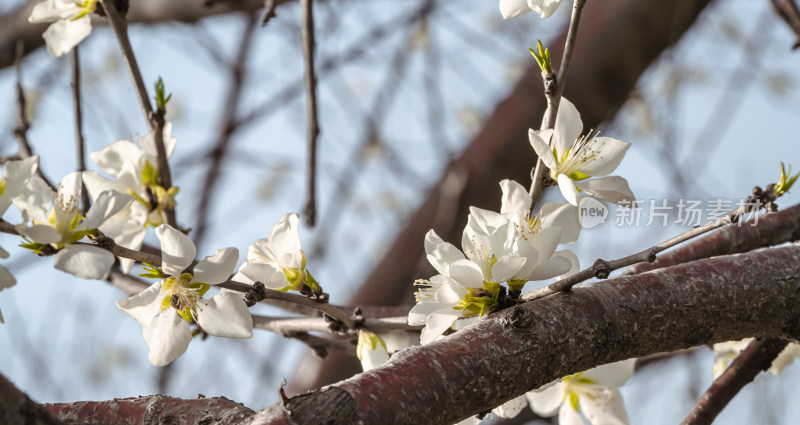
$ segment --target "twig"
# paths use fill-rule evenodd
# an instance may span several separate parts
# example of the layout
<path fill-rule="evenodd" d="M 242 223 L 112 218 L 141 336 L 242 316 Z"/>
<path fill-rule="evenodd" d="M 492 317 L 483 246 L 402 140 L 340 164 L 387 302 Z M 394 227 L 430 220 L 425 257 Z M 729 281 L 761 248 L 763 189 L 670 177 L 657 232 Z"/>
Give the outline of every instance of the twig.
<path fill-rule="evenodd" d="M 542 129 L 550 129 L 554 128 L 561 98 L 563 93 L 574 48 L 577 37 L 577 33 L 582 11 L 587 0 L 575 0 L 574 3 L 566 40 L 559 71 L 557 76 L 548 75 L 549 73 L 543 73 L 545 89 L 545 94 L 547 101 L 547 108 L 542 125 Z M 533 215 L 537 204 L 543 193 L 543 180 L 545 172 L 545 165 L 541 159 L 537 159 L 536 165 L 532 175 L 532 184 L 529 192 L 532 199 L 531 210 Z M 551 92 L 550 88 L 553 83 L 555 86 L 555 90 Z"/>
<path fill-rule="evenodd" d="M 85 147 L 82 120 L 81 95 L 80 86 L 81 74 L 80 69 L 79 46 L 75 46 L 72 50 L 70 57 L 71 61 L 72 78 L 72 86 L 73 101 L 75 109 L 75 128 L 77 151 L 78 171 L 82 172 L 86 170 L 85 155 Z M 89 207 L 89 201 L 88 192 L 82 181 L 81 202 L 81 211 L 84 216 Z"/>
<path fill-rule="evenodd" d="M 283 333 L 282 336 L 295 339 L 304 343 L 319 357 L 325 359 L 328 355 L 329 350 L 333 350 L 355 356 L 356 354 L 356 346 L 354 341 L 350 341 L 338 339 L 332 339 L 310 334 L 306 332 L 301 331 L 297 332 Z"/>
<path fill-rule="evenodd" d="M 772 5 L 774 10 L 787 24 L 797 37 L 797 40 L 792 47 L 793 50 L 800 47 L 800 12 L 796 3 L 794 0 L 771 0 Z"/>
<path fill-rule="evenodd" d="M 315 45 L 314 26 L 312 0 L 300 0 L 303 11 L 303 25 L 302 30 L 303 52 L 305 64 L 304 85 L 305 85 L 308 121 L 308 150 L 306 198 L 304 213 L 307 225 L 314 227 L 316 218 L 316 166 L 317 144 L 319 132 L 316 92 L 316 78 L 314 68 L 314 55 Z"/>
<path fill-rule="evenodd" d="M 266 12 L 263 18 L 261 23 L 262 27 L 267 25 L 270 20 L 276 17 L 275 11 L 277 4 L 275 0 L 265 0 L 264 5 Z"/>
<path fill-rule="evenodd" d="M 598 259 L 592 266 L 547 286 L 522 295 L 520 299 L 524 301 L 531 301 L 569 290 L 574 286 L 590 278 L 606 279 L 612 271 L 641 262 L 654 262 L 657 254 L 667 249 L 722 226 L 737 221 L 740 216 L 751 211 L 749 204 L 746 203 L 740 207 L 730 212 L 726 216 L 701 226 L 696 227 L 654 246 L 633 254 L 616 260 L 608 261 Z"/>
<path fill-rule="evenodd" d="M 690 413 L 682 423 L 682 425 L 702 425 L 711 424 L 719 413 L 745 385 L 752 381 L 760 372 L 769 368 L 774 360 L 786 346 L 789 342 L 779 339 L 768 338 L 754 340 L 747 347 L 713 383 L 701 397 Z"/>
<path fill-rule="evenodd" d="M 736 225 L 732 224 L 690 243 L 659 256 L 654 263 L 638 263 L 621 272 L 622 276 L 636 274 L 710 257 L 746 252 L 756 249 L 797 240 L 800 236 L 800 203 L 776 213 L 762 215 Z"/>
<path fill-rule="evenodd" d="M 253 315 L 253 321 L 254 327 L 271 331 L 282 334 L 296 332 L 329 332 L 329 324 L 323 318 L 315 317 L 303 317 L 299 318 L 291 317 L 270 317 Z M 378 318 L 365 318 L 362 327 L 373 332 L 384 332 L 398 330 L 418 331 L 422 329 L 422 326 L 413 326 L 409 325 L 407 316 L 398 316 L 400 317 Z"/>
<path fill-rule="evenodd" d="M 31 147 L 27 138 L 27 132 L 29 129 L 29 124 L 26 115 L 26 101 L 22 85 L 22 69 L 21 65 L 24 54 L 24 46 L 21 40 L 17 42 L 16 49 L 15 67 L 17 79 L 16 90 L 18 110 L 16 127 L 14 131 L 14 135 L 17 139 L 19 144 L 19 158 L 25 158 L 33 156 L 33 152 Z M 37 175 L 54 191 L 55 187 L 49 179 L 42 172 L 41 167 L 37 167 Z"/>
<path fill-rule="evenodd" d="M 171 176 L 163 139 L 164 115 L 164 110 L 160 108 L 154 111 L 130 42 L 127 31 L 127 24 L 119 15 L 112 0 L 100 0 L 110 24 L 119 42 L 123 57 L 132 80 L 139 103 L 149 130 L 153 134 L 157 155 L 157 159 L 161 186 L 166 190 L 172 187 Z M 174 210 L 166 207 L 167 222 L 173 227 L 177 228 Z"/>
<path fill-rule="evenodd" d="M 342 323 L 348 329 L 352 330 L 356 328 L 356 322 L 352 317 L 337 307 L 328 303 L 309 298 L 303 295 L 269 289 L 264 292 L 264 299 L 279 300 L 313 308 L 321 312 Z M 253 288 L 253 285 L 248 284 L 232 280 L 228 280 L 215 286 L 244 293 L 250 292 Z"/>
<path fill-rule="evenodd" d="M 217 141 L 214 148 L 209 155 L 211 162 L 208 170 L 198 206 L 197 215 L 197 223 L 193 234 L 196 245 L 200 246 L 207 232 L 208 224 L 209 206 L 219 179 L 220 170 L 228 150 L 232 137 L 239 128 L 236 122 L 236 117 L 243 87 L 245 67 L 256 25 L 256 18 L 254 14 L 249 14 L 247 23 L 244 29 L 235 62 L 230 65 L 231 78 Z"/>

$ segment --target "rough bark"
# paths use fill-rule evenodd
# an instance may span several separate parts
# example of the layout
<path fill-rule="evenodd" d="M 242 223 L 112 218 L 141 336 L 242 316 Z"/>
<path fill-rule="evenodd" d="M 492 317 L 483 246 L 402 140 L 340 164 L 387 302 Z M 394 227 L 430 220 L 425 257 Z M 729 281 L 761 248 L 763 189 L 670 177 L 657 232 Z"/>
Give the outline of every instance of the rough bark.
<path fill-rule="evenodd" d="M 207 17 L 239 11 L 252 12 L 264 8 L 264 0 L 237 0 L 215 1 L 209 6 L 204 6 L 202 0 L 137 0 L 132 2 L 127 20 L 132 23 L 143 23 L 150 24 L 171 21 L 177 21 L 191 23 Z M 28 22 L 28 17 L 34 5 L 42 0 L 31 0 L 13 12 L 0 17 L 0 69 L 13 65 L 15 57 L 15 48 L 17 40 L 23 40 L 25 55 L 45 45 L 41 35 L 49 24 L 32 24 Z M 105 19 L 93 19 L 93 25 L 106 25 Z M 291 0 L 276 0 L 276 4 L 285 3 Z"/>
<path fill-rule="evenodd" d="M 618 278 L 504 310 L 439 341 L 399 352 L 383 366 L 328 387 L 288 399 L 283 405 L 275 405 L 259 413 L 246 423 L 271 424 L 409 424 L 413 423 L 448 424 L 490 409 L 504 401 L 559 378 L 605 363 L 662 352 L 748 337 L 778 338 L 797 341 L 800 337 L 800 246 L 791 246 L 707 259 L 637 275 Z"/>
<path fill-rule="evenodd" d="M 64 423 L 53 417 L 48 411 L 38 404 L 34 402 L 25 394 L 18 389 L 4 376 L 0 375 L 0 423 L 6 425 L 59 425 Z"/>
<path fill-rule="evenodd" d="M 364 281 L 349 304 L 356 305 L 395 305 L 412 303 L 413 279 L 429 276 L 435 273 L 424 259 L 422 242 L 427 231 L 433 229 L 446 240 L 459 245 L 469 206 L 491 209 L 498 209 L 501 194 L 498 182 L 508 177 L 524 184 L 530 182 L 530 172 L 536 158 L 527 138 L 527 131 L 540 125 L 545 109 L 541 73 L 534 60 L 530 60 L 531 66 L 505 99 L 500 103 L 462 155 L 449 164 L 440 180 L 434 185 L 417 211 L 411 215 L 381 260 Z M 648 66 L 687 31 L 710 1 L 668 0 L 647 1 L 635 0 L 618 0 L 611 2 L 589 1 L 586 6 L 564 95 L 578 107 L 586 129 L 596 128 L 604 121 L 613 117 Z M 359 365 L 349 357 L 333 354 L 323 361 L 307 356 L 298 371 L 293 386 L 299 389 L 311 389 L 351 376 Z M 547 43 L 553 58 L 561 58 L 567 30 L 558 39 Z"/>
<path fill-rule="evenodd" d="M 160 424 L 176 424 L 230 425 L 246 423 L 255 415 L 251 409 L 223 397 L 203 398 L 187 400 L 157 395 L 137 398 L 116 399 L 108 401 L 49 404 L 43 405 L 66 424 L 104 424 L 127 425 Z"/>
<path fill-rule="evenodd" d="M 757 222 L 753 219 L 741 224 L 732 224 L 701 238 L 658 256 L 654 263 L 640 263 L 632 266 L 625 270 L 623 274 L 627 275 L 639 273 L 704 258 L 709 258 L 715 256 L 746 252 L 755 249 L 779 244 L 800 239 L 800 205 L 796 205 L 775 213 L 765 214 L 758 217 Z"/>

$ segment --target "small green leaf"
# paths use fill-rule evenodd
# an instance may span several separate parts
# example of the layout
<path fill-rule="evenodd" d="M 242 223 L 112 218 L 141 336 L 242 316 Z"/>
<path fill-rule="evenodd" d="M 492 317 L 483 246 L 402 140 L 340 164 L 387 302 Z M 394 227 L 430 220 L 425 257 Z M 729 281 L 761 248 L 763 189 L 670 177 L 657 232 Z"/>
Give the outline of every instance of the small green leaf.
<path fill-rule="evenodd" d="M 543 72 L 547 73 L 552 71 L 552 66 L 551 62 L 549 49 L 544 48 L 540 40 L 537 40 L 537 50 L 529 48 L 529 50 L 536 60 L 540 67 Z"/>
<path fill-rule="evenodd" d="M 155 84 L 156 97 L 155 95 L 156 104 L 157 108 L 161 109 L 165 109 L 168 102 L 170 101 L 172 94 L 166 95 L 165 86 L 162 78 L 160 76 Z"/>

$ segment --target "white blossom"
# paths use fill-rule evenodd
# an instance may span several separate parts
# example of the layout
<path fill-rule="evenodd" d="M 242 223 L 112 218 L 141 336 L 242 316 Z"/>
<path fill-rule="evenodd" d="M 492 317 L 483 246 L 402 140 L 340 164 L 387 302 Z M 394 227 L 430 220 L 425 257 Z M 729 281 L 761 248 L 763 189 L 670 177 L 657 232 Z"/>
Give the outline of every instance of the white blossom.
<path fill-rule="evenodd" d="M 267 239 L 256 240 L 249 248 L 246 261 L 240 268 L 235 278 L 248 283 L 261 282 L 268 288 L 282 291 L 293 290 L 315 294 L 321 294 L 322 290 L 318 283 L 306 268 L 306 256 L 300 245 L 298 230 L 299 215 L 293 213 L 283 215 L 280 221 L 271 228 Z"/>
<path fill-rule="evenodd" d="M 37 252 L 47 254 L 46 250 L 57 250 L 54 263 L 55 268 L 82 278 L 91 279 L 103 279 L 114 262 L 114 256 L 106 250 L 99 247 L 75 244 L 96 229 L 116 213 L 123 209 L 133 200 L 133 196 L 111 190 L 101 193 L 83 218 L 78 210 L 81 193 L 81 173 L 73 172 L 64 177 L 58 187 L 58 193 L 52 193 L 45 183 L 37 176 L 32 176 L 28 184 L 14 202 L 21 211 L 25 221 L 31 220 L 32 225 L 20 224 L 16 229 L 33 243 L 24 245 Z"/>
<path fill-rule="evenodd" d="M 47 49 L 55 57 L 62 56 L 70 51 L 91 33 L 92 28 L 90 15 L 95 11 L 97 0 L 84 0 L 80 1 L 68 0 L 45 0 L 35 5 L 29 17 L 29 23 L 52 23 L 43 34 Z"/>
<path fill-rule="evenodd" d="M 210 286 L 226 281 L 232 272 L 238 259 L 238 251 L 235 247 L 219 250 L 195 265 L 192 273 L 185 272 L 196 256 L 196 248 L 188 236 L 164 223 L 155 230 L 161 243 L 163 280 L 132 297 L 117 302 L 117 307 L 135 319 L 142 325 L 144 338 L 150 349 L 149 360 L 153 365 L 162 366 L 169 364 L 186 351 L 193 335 L 189 328 L 189 323 L 195 323 L 207 334 L 223 337 L 248 338 L 252 336 L 252 317 L 241 295 L 233 292 L 222 292 L 209 299 L 202 298 Z"/>
<path fill-rule="evenodd" d="M 545 417 L 551 416 L 559 411 L 559 424 L 566 425 L 579 425 L 584 423 L 580 415 L 582 413 L 591 425 L 628 425 L 628 419 L 621 394 L 617 388 L 625 384 L 633 375 L 635 363 L 635 358 L 601 366 L 573 375 L 568 376 L 544 387 L 526 394 L 529 403 L 534 412 Z"/>
<path fill-rule="evenodd" d="M 23 189 L 37 169 L 39 159 L 38 155 L 20 160 L 6 162 L 3 167 L 3 176 L 0 180 L 0 217 L 3 216 L 11 204 L 13 199 L 22 193 Z M 9 270 L 5 267 L 0 265 L 0 290 L 11 287 L 16 284 L 16 280 Z M 5 259 L 9 257 L 9 253 L 0 246 L 0 258 Z M 1 312 L 0 312 L 0 323 L 5 323 Z"/>
<path fill-rule="evenodd" d="M 582 136 L 583 125 L 578 112 L 574 105 L 565 98 L 561 98 L 554 129 L 540 130 L 529 130 L 530 142 L 539 157 L 550 170 L 551 177 L 557 181 L 562 194 L 571 205 L 578 206 L 581 198 L 585 195 L 609 202 L 618 203 L 635 199 L 626 180 L 618 176 L 607 176 L 616 169 L 631 144 L 608 137 L 599 137 L 595 131 Z M 590 180 L 585 180 L 594 176 L 606 176 Z"/>
<path fill-rule="evenodd" d="M 543 19 L 550 17 L 559 6 L 562 0 L 499 0 L 499 8 L 504 19 L 509 19 L 520 15 L 527 12 L 534 11 L 538 13 Z"/>

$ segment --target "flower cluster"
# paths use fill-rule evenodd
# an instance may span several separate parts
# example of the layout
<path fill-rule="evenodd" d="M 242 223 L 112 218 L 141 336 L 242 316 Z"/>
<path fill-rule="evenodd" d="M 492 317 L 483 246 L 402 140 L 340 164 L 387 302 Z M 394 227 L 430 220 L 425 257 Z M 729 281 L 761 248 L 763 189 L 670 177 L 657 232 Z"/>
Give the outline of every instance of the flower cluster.
<path fill-rule="evenodd" d="M 29 17 L 29 23 L 52 23 L 43 34 L 47 49 L 56 58 L 69 52 L 91 33 L 92 28 L 90 15 L 95 11 L 99 0 L 84 0 L 80 1 L 70 0 L 46 0 L 35 5 Z"/>
<path fill-rule="evenodd" d="M 515 181 L 505 180 L 501 184 L 503 193 L 500 213 L 471 207 L 467 225 L 462 234 L 462 250 L 444 241 L 432 230 L 425 237 L 425 249 L 427 258 L 438 274 L 428 279 L 418 281 L 417 303 L 409 313 L 409 325 L 425 325 L 421 335 L 422 344 L 431 342 L 447 330 L 460 318 L 481 317 L 491 310 L 501 305 L 506 294 L 513 298 L 518 297 L 527 281 L 542 280 L 564 275 L 578 269 L 578 258 L 568 250 L 556 251 L 558 244 L 575 242 L 580 229 L 576 208 L 568 204 L 546 204 L 536 216 L 530 217 L 531 199 L 524 187 Z M 508 288 L 503 287 L 501 283 L 507 283 Z"/>
<path fill-rule="evenodd" d="M 91 157 L 105 173 L 113 177 L 113 180 L 104 177 L 94 171 L 83 171 L 83 179 L 90 196 L 96 203 L 103 192 L 112 190 L 131 195 L 135 200 L 124 209 L 101 225 L 99 229 L 107 236 L 113 238 L 118 245 L 136 250 L 142 246 L 148 226 L 157 227 L 166 222 L 166 210 L 176 206 L 175 198 L 179 189 L 175 185 L 166 190 L 161 183 L 154 135 L 150 133 L 136 144 L 127 140 L 118 141 L 97 152 L 91 153 Z M 166 122 L 163 131 L 163 140 L 167 157 L 172 156 L 177 140 L 171 137 L 172 123 Z M 127 272 L 133 264 L 132 260 L 120 259 L 122 270 Z"/>

